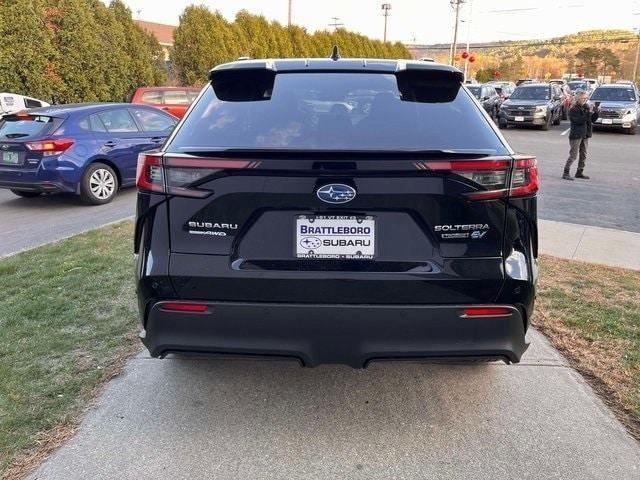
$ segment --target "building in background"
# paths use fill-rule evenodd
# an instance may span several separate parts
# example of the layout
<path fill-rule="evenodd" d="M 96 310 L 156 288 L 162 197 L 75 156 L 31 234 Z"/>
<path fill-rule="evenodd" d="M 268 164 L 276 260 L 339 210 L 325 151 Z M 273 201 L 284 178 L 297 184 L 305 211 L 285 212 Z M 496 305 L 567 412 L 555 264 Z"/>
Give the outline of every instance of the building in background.
<path fill-rule="evenodd" d="M 176 27 L 176 26 L 157 23 L 150 22 L 139 20 L 135 20 L 136 24 L 146 31 L 155 35 L 160 45 L 163 49 L 168 70 L 170 70 L 171 63 L 170 56 L 174 41 L 173 38 L 173 33 Z"/>

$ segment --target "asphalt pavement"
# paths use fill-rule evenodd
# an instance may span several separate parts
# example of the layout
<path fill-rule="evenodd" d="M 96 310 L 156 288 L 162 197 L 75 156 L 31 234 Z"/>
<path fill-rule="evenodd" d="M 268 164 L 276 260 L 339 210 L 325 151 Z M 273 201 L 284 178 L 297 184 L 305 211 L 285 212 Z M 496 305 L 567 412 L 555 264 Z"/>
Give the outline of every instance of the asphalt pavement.
<path fill-rule="evenodd" d="M 119 194 L 110 204 L 98 206 L 87 206 L 80 203 L 78 196 L 69 194 L 47 195 L 29 199 L 18 197 L 8 190 L 0 189 L 0 257 L 55 241 L 116 221 L 122 220 L 135 214 L 135 188 L 120 190 Z"/>
<path fill-rule="evenodd" d="M 640 476 L 640 448 L 591 389 L 538 332 L 531 332 L 532 345 L 520 364 L 436 365 L 397 362 L 372 364 L 366 371 L 327 365 L 312 369 L 301 368 L 296 363 L 172 358 L 157 361 L 142 354 L 127 364 L 124 374 L 110 382 L 95 408 L 87 415 L 76 436 L 47 460 L 29 479 L 33 480 L 128 479 L 399 479 L 596 479 L 637 480 Z"/>
<path fill-rule="evenodd" d="M 539 205 L 539 217 L 543 219 L 636 232 L 640 232 L 640 128 L 637 135 L 633 136 L 612 131 L 596 131 L 589 143 L 587 165 L 584 173 L 591 177 L 589 181 L 581 180 L 567 181 L 560 178 L 568 155 L 569 143 L 567 135 L 561 135 L 568 129 L 568 122 L 563 122 L 561 126 L 554 126 L 547 132 L 523 128 L 502 130 L 505 137 L 516 151 L 537 155 L 540 178 Z M 573 175 L 577 166 L 577 160 L 572 169 Z"/>

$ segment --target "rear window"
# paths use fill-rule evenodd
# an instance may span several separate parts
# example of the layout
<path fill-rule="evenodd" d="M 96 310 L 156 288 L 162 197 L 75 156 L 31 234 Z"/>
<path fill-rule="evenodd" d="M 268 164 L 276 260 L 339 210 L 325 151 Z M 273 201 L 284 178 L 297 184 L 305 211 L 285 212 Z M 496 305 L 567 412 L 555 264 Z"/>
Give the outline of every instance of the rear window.
<path fill-rule="evenodd" d="M 490 154 L 506 154 L 507 150 L 467 92 L 462 87 L 457 91 L 454 98 L 426 103 L 401 100 L 395 75 L 386 74 L 314 73 L 288 73 L 276 75 L 271 97 L 267 100 L 245 101 L 223 101 L 217 98 L 213 88 L 208 88 L 177 132 L 168 148 L 174 152 L 179 152 L 221 148 L 258 149 L 350 150 L 404 151 L 411 150 L 483 150 Z"/>
<path fill-rule="evenodd" d="M 142 102 L 154 104 L 162 104 L 162 92 L 158 91 L 147 91 L 142 94 L 141 99 Z"/>
<path fill-rule="evenodd" d="M 191 102 L 187 95 L 187 91 L 175 91 L 169 90 L 164 92 L 164 103 L 167 105 L 189 105 Z"/>
<path fill-rule="evenodd" d="M 479 99 L 481 98 L 482 88 L 478 86 L 471 86 L 467 87 L 472 94 L 477 98 Z"/>
<path fill-rule="evenodd" d="M 0 140 L 10 140 L 25 139 L 39 136 L 49 132 L 54 126 L 59 124 L 59 119 L 49 116 L 6 116 L 0 122 Z"/>

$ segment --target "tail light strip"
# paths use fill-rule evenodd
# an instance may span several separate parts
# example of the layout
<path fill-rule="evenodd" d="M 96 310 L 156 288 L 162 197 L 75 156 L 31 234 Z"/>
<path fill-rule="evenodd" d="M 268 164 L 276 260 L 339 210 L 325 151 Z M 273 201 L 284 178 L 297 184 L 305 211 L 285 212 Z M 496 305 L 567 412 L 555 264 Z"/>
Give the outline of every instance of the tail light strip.
<path fill-rule="evenodd" d="M 510 183 L 508 174 L 512 164 L 512 160 L 489 158 L 472 161 L 441 160 L 418 162 L 414 164 L 419 170 L 451 172 L 469 179 L 481 189 L 466 194 L 467 198 L 474 200 L 500 199 L 507 196 L 514 197 L 520 197 L 534 194 L 538 189 L 538 181 L 537 162 L 535 157 L 517 155 L 513 156 L 513 171 L 511 172 Z"/>
<path fill-rule="evenodd" d="M 194 157 L 179 157 L 175 156 L 163 158 L 161 154 L 156 153 L 152 154 L 140 154 L 138 158 L 137 173 L 137 185 L 140 190 L 198 198 L 205 198 L 212 193 L 206 190 L 201 190 L 191 185 L 221 170 L 236 169 L 254 169 L 260 165 L 262 161 L 236 160 Z"/>

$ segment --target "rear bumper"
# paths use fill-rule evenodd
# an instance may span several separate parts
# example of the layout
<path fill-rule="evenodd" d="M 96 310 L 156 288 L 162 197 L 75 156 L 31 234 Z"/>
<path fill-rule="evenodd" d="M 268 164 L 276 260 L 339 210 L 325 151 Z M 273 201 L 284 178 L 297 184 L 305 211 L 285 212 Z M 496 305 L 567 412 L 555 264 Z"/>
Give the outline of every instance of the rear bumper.
<path fill-rule="evenodd" d="M 20 168 L 8 168 L 4 167 L 0 168 L 0 188 L 12 189 L 36 192 L 75 192 L 76 185 L 72 182 L 66 181 L 56 169 L 45 169 L 40 166 L 34 169 Z"/>
<path fill-rule="evenodd" d="M 141 339 L 153 357 L 161 357 L 171 353 L 193 353 L 217 355 L 239 355 L 296 358 L 306 366 L 315 366 L 325 363 L 345 364 L 357 368 L 365 367 L 370 361 L 390 359 L 499 359 L 508 363 L 519 361 L 526 348 L 524 319 L 516 308 L 510 307 L 511 314 L 499 316 L 463 317 L 462 310 L 465 306 L 291 304 L 276 303 L 206 302 L 209 310 L 204 313 L 165 312 L 160 301 L 149 309 Z"/>

